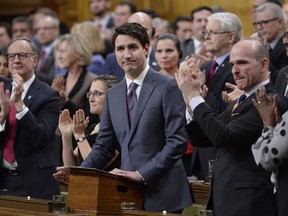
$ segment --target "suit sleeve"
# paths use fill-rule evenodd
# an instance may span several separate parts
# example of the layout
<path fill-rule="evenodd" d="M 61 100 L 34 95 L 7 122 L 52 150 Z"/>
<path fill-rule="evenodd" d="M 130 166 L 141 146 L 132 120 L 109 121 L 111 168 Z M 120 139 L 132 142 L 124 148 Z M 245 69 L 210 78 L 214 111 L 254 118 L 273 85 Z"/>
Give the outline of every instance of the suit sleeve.
<path fill-rule="evenodd" d="M 171 80 L 167 85 L 164 91 L 162 98 L 163 119 L 165 127 L 165 142 L 162 150 L 156 153 L 154 157 L 137 170 L 147 183 L 162 175 L 168 170 L 172 169 L 175 164 L 182 156 L 185 152 L 187 147 L 187 136 L 185 128 L 185 104 L 181 93 L 177 85 L 175 80 Z"/>
<path fill-rule="evenodd" d="M 43 89 L 46 95 L 40 93 L 39 97 L 45 97 L 45 99 L 41 98 L 35 98 L 35 103 L 33 100 L 34 106 L 33 104 L 29 107 L 29 111 L 19 120 L 18 124 L 22 131 L 25 138 L 29 140 L 29 145 L 31 145 L 35 148 L 40 148 L 49 143 L 48 140 L 55 136 L 55 131 L 58 124 L 58 120 L 60 112 L 60 99 L 59 94 L 55 91 L 51 89 L 47 90 L 48 89 Z"/>
<path fill-rule="evenodd" d="M 207 104 L 208 103 L 202 103 L 195 108 L 194 112 L 194 118 L 203 132 L 209 139 L 215 147 L 227 147 L 232 145 L 239 146 L 247 144 L 251 145 L 251 143 L 255 142 L 260 135 L 263 126 L 261 118 L 255 107 L 253 105 L 251 101 L 247 99 L 245 106 L 241 113 L 237 113 L 236 115 L 232 115 L 230 109 L 226 109 L 218 118 L 215 114 Z M 201 146 L 201 143 L 197 143 L 198 146 Z M 247 142 L 247 139 L 251 140 L 251 142 Z M 193 136 L 193 134 L 190 135 Z"/>
<path fill-rule="evenodd" d="M 254 156 L 255 160 L 258 165 L 261 164 L 261 166 L 267 170 L 273 171 L 284 161 L 288 159 L 288 155 L 287 136 L 286 136 L 288 128 L 287 119 L 288 121 L 288 111 L 282 117 L 282 121 L 276 125 L 275 129 L 272 127 L 265 127 L 262 132 L 262 135 L 252 147 L 252 152 Z"/>

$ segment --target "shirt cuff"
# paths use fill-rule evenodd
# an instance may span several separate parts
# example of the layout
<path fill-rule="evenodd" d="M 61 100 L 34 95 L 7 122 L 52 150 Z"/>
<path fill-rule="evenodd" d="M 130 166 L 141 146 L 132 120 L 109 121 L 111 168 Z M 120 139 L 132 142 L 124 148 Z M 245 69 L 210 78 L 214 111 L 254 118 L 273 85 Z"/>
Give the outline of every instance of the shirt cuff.
<path fill-rule="evenodd" d="M 189 105 L 192 111 L 193 112 L 196 107 L 200 104 L 205 102 L 205 101 L 202 96 L 197 96 L 195 97 L 194 97 L 190 100 Z"/>
<path fill-rule="evenodd" d="M 5 130 L 6 120 L 5 120 L 3 124 L 0 124 L 0 132 L 4 131 Z"/>
<path fill-rule="evenodd" d="M 26 106 L 21 112 L 17 113 L 16 114 L 16 119 L 20 120 L 29 110 L 28 106 L 27 108 Z"/>
<path fill-rule="evenodd" d="M 146 183 L 144 179 L 141 174 L 137 171 L 136 172 L 140 177 L 144 184 L 146 185 Z"/>

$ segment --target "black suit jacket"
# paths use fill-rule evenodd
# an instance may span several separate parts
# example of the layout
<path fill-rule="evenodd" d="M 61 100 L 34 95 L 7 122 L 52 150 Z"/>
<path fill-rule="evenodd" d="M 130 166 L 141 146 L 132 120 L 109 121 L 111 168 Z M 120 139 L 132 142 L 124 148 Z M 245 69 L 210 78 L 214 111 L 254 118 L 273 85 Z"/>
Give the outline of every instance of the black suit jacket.
<path fill-rule="evenodd" d="M 190 131 L 189 135 L 194 145 L 201 146 L 204 144 L 214 145 L 217 149 L 217 153 L 214 168 L 214 174 L 212 180 L 212 188 L 209 200 L 208 208 L 214 208 L 216 215 L 250 216 L 259 215 L 267 215 L 272 216 L 276 215 L 275 207 L 274 203 L 273 186 L 269 179 L 271 173 L 256 165 L 251 149 L 251 147 L 256 141 L 261 134 L 263 126 L 261 117 L 252 103 L 251 98 L 255 98 L 255 93 L 243 101 L 233 112 L 232 110 L 236 101 L 231 102 L 223 113 L 218 118 L 207 103 L 202 103 L 193 111 L 195 120 L 191 124 L 187 126 Z M 266 85 L 268 93 L 271 85 Z"/>
<path fill-rule="evenodd" d="M 185 119 L 185 105 L 182 95 L 177 86 L 175 79 L 158 73 L 150 68 L 144 79 L 139 96 L 136 110 L 134 120 L 130 126 L 127 105 L 127 86 L 125 78 L 117 85 L 108 91 L 105 98 L 104 108 L 99 131 L 98 136 L 94 145 L 92 151 L 81 165 L 85 167 L 103 168 L 115 153 L 113 144 L 117 140 L 121 147 L 121 166 L 123 170 L 134 171 L 138 171 L 145 180 L 147 184 L 144 189 L 143 208 L 150 211 L 161 211 L 166 210 L 171 212 L 185 208 L 192 204 L 190 191 L 185 171 L 181 159 L 187 147 L 187 141 L 186 132 L 184 127 Z"/>
<path fill-rule="evenodd" d="M 279 72 L 276 80 L 274 86 L 275 90 L 280 94 L 284 95 L 285 93 L 286 88 L 287 84 L 287 79 L 286 79 L 284 74 L 288 72 L 288 66 L 287 66 L 283 68 L 282 68 Z"/>
<path fill-rule="evenodd" d="M 225 109 L 227 105 L 222 99 L 221 95 L 223 90 L 224 91 L 231 92 L 231 90 L 226 87 L 225 84 L 227 82 L 234 84 L 235 84 L 235 82 L 232 74 L 232 70 L 231 66 L 229 62 L 230 60 L 229 55 L 223 62 L 222 64 L 218 66 L 216 72 L 210 81 L 208 86 L 207 86 L 209 90 L 207 95 L 205 98 L 205 100 L 210 106 L 217 115 L 223 112 Z M 212 66 L 213 61 L 211 61 L 201 67 L 201 70 L 206 72 L 206 77 L 209 76 L 210 70 Z"/>
<path fill-rule="evenodd" d="M 52 196 L 60 193 L 60 188 L 58 182 L 53 178 L 53 174 L 56 170 L 56 161 L 54 153 L 55 152 L 53 140 L 58 123 L 58 119 L 60 112 L 60 98 L 57 92 L 47 85 L 35 78 L 28 90 L 24 100 L 25 105 L 30 109 L 21 119 L 16 121 L 16 129 L 14 143 L 14 150 L 18 166 L 18 170 L 23 182 L 24 187 L 28 195 L 35 198 L 52 199 Z M 0 132 L 0 149 L 1 161 L 3 161 L 3 151 L 9 125 L 7 121 L 5 131 Z"/>
<path fill-rule="evenodd" d="M 228 92 L 232 91 L 226 87 L 225 84 L 227 82 L 234 84 L 234 79 L 232 74 L 232 70 L 231 66 L 229 62 L 230 59 L 228 55 L 221 65 L 219 65 L 216 72 L 210 81 L 208 87 L 208 93 L 205 100 L 215 113 L 217 115 L 223 112 L 227 105 L 222 99 L 221 95 L 223 90 Z M 198 178 L 202 179 L 206 176 L 208 176 L 208 160 L 215 159 L 216 150 L 214 146 L 203 148 L 194 146 L 192 156 L 192 173 L 198 176 Z M 212 66 L 213 61 L 210 61 L 201 68 L 202 71 L 205 71 L 206 77 L 209 76 L 210 70 Z M 193 146 L 193 141 L 192 144 Z"/>
<path fill-rule="evenodd" d="M 286 66 L 288 65 L 288 58 L 286 54 L 286 49 L 283 43 L 282 39 L 281 37 L 272 51 L 269 51 L 270 60 L 270 64 L 269 66 L 271 81 L 274 83 L 280 70 L 281 69 Z"/>
<path fill-rule="evenodd" d="M 47 83 L 49 85 L 51 85 L 55 75 L 55 62 L 54 51 L 54 47 L 47 57 L 45 57 L 45 61 L 43 66 L 40 71 L 39 67 L 38 69 L 38 64 L 35 71 L 35 75 L 38 77 L 40 81 Z M 39 59 L 38 62 L 39 64 Z M 39 54 L 38 56 L 40 56 Z"/>

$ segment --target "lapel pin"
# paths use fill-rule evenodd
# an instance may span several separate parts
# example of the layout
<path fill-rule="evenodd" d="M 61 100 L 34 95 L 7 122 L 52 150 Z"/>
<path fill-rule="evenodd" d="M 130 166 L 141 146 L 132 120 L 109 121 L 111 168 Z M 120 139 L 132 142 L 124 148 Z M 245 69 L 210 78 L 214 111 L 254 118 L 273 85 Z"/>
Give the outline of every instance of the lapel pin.
<path fill-rule="evenodd" d="M 31 95 L 30 96 L 29 94 L 28 99 L 31 99 Z"/>

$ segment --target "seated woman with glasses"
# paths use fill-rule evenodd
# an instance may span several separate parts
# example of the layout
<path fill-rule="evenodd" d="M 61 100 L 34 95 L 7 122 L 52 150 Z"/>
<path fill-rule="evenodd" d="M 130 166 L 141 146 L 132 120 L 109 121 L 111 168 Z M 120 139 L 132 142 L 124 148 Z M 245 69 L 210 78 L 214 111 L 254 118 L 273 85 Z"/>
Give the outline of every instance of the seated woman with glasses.
<path fill-rule="evenodd" d="M 65 108 L 60 115 L 59 120 L 59 128 L 62 135 L 63 150 L 62 153 L 64 166 L 76 166 L 80 165 L 83 160 L 88 156 L 92 149 L 92 145 L 97 137 L 99 128 L 99 124 L 93 124 L 89 126 L 89 118 L 85 116 L 84 110 L 80 109 L 73 115 L 73 120 L 70 116 L 69 110 Z M 101 116 L 102 114 L 105 95 L 108 89 L 114 86 L 118 83 L 118 79 L 111 75 L 99 75 L 92 83 L 90 89 L 87 93 L 87 98 L 89 99 L 90 109 L 90 113 Z M 115 157 L 106 166 L 105 170 L 109 171 L 115 168 L 119 168 L 120 164 L 120 158 L 119 154 L 120 150 L 120 146 L 116 143 L 115 143 L 117 151 L 115 151 Z M 77 147 L 73 149 L 72 141 L 73 135 L 77 142 Z"/>

